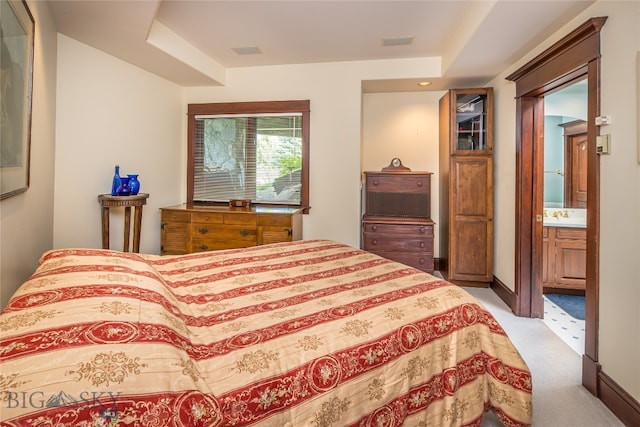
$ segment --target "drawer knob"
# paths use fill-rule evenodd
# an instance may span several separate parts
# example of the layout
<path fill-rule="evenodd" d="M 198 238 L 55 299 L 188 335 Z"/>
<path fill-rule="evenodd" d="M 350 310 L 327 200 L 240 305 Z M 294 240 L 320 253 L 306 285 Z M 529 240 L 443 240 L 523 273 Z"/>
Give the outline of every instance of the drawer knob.
<path fill-rule="evenodd" d="M 379 182 L 376 180 L 374 180 L 373 183 L 373 185 L 378 185 Z"/>
<path fill-rule="evenodd" d="M 419 257 L 419 264 L 421 264 L 421 265 L 425 263 L 425 259 L 421 257 L 420 259 Z"/>
<path fill-rule="evenodd" d="M 419 244 L 420 248 L 424 248 L 425 247 L 425 243 L 424 242 L 420 242 Z"/>
<path fill-rule="evenodd" d="M 251 233 L 247 230 L 243 230 L 245 229 L 241 230 L 240 229 L 240 233 L 242 236 L 246 236 L 250 234 Z"/>
<path fill-rule="evenodd" d="M 377 231 L 377 227 L 378 226 L 374 225 L 371 227 L 373 231 Z"/>
<path fill-rule="evenodd" d="M 204 245 L 200 245 L 199 248 L 201 250 L 207 250 L 208 248 L 208 246 L 203 244 Z"/>
<path fill-rule="evenodd" d="M 200 229 L 198 230 L 200 234 L 206 234 L 208 233 L 208 229 L 203 227 L 202 228 L 198 228 Z"/>
<path fill-rule="evenodd" d="M 426 230 L 426 228 L 424 227 L 420 227 L 419 232 L 422 234 L 424 234 Z"/>
<path fill-rule="evenodd" d="M 377 245 L 377 239 L 373 239 L 372 242 L 373 245 Z"/>
<path fill-rule="evenodd" d="M 418 181 L 417 184 L 418 187 L 422 187 L 422 185 L 423 185 L 421 181 Z"/>

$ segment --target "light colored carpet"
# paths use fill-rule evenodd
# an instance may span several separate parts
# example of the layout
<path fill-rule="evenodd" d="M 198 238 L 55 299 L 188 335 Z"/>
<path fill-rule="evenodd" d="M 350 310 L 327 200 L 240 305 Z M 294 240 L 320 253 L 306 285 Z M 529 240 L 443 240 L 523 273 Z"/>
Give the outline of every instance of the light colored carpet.
<path fill-rule="evenodd" d="M 609 426 L 624 427 L 623 423 L 617 419 L 605 405 L 586 390 L 581 384 L 581 356 L 551 331 L 542 319 L 523 318 L 515 316 L 506 305 L 490 288 L 468 288 L 464 289 L 481 301 L 503 327 L 519 351 L 531 370 L 533 382 L 533 406 L 534 410 L 533 427 L 605 427 Z M 481 427 L 497 427 L 502 425 L 492 413 L 485 416 Z"/>

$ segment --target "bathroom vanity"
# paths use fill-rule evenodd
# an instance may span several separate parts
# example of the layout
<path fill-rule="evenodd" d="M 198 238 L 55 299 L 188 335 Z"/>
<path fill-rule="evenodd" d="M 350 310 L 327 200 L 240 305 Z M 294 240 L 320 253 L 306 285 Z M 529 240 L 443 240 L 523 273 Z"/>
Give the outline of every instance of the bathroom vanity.
<path fill-rule="evenodd" d="M 544 209 L 543 222 L 543 280 L 544 292 L 556 292 L 564 290 L 577 291 L 584 291 L 586 279 L 586 209 L 552 209 Z"/>

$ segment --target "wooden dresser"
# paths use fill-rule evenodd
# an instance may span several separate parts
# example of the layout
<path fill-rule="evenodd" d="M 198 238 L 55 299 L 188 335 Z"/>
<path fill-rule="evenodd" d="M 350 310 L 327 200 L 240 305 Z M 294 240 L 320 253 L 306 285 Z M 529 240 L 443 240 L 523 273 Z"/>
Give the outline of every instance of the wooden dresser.
<path fill-rule="evenodd" d="M 412 172 L 407 168 L 402 166 L 398 159 L 394 159 L 391 165 L 378 172 L 365 172 L 365 212 L 362 222 L 362 246 L 365 250 L 428 272 L 434 272 L 434 222 L 430 219 L 431 181 L 432 172 Z"/>
<path fill-rule="evenodd" d="M 181 254 L 213 250 L 237 248 L 273 243 L 300 240 L 302 236 L 302 209 L 283 207 L 267 207 L 255 206 L 248 208 L 233 208 L 221 206 L 197 206 L 179 205 L 170 207 L 161 208 L 161 255 Z"/>

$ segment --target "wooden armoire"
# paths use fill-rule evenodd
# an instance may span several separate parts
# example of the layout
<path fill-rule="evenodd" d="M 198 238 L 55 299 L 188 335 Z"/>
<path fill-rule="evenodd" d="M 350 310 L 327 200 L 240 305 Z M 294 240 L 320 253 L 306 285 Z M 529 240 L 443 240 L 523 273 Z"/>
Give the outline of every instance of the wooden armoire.
<path fill-rule="evenodd" d="M 451 89 L 439 100 L 439 153 L 440 213 L 439 227 L 440 237 L 439 267 L 444 277 L 451 282 L 467 286 L 487 286 L 493 279 L 493 89 L 489 88 Z"/>

